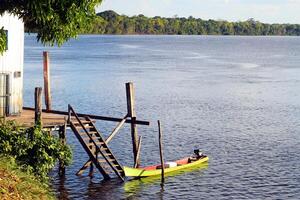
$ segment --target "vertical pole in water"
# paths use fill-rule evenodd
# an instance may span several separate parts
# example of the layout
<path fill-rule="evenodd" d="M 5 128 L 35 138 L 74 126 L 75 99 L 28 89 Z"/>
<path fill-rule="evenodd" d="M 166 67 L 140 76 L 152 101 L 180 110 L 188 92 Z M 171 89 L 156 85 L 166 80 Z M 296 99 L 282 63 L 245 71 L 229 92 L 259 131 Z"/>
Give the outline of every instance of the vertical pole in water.
<path fill-rule="evenodd" d="M 163 156 L 162 141 L 162 134 L 160 121 L 158 120 L 159 137 L 159 149 L 160 153 L 161 167 L 162 167 L 161 170 L 162 171 L 161 176 L 161 184 L 163 187 L 164 181 L 164 160 Z"/>
<path fill-rule="evenodd" d="M 49 111 L 50 111 L 52 106 L 51 97 L 51 92 L 50 75 L 50 66 L 49 55 L 47 51 L 44 51 L 43 54 L 43 67 L 44 85 L 45 98 L 46 110 Z"/>
<path fill-rule="evenodd" d="M 35 94 L 34 98 L 35 104 L 35 124 L 36 126 L 41 125 L 42 125 L 42 88 L 40 87 L 36 87 L 35 90 Z"/>
<path fill-rule="evenodd" d="M 59 138 L 62 145 L 66 145 L 66 135 L 67 123 L 67 119 L 65 116 L 65 121 L 63 126 L 60 127 L 59 134 Z M 59 160 L 59 175 L 61 176 L 65 175 L 65 163 L 61 160 Z"/>
<path fill-rule="evenodd" d="M 127 83 L 126 84 L 126 89 L 127 105 L 128 117 L 132 118 L 131 119 L 131 132 L 133 148 L 134 160 L 134 166 L 139 167 L 140 163 L 140 160 L 139 160 L 137 155 L 138 151 L 138 137 L 136 121 L 136 116 L 134 104 L 134 90 L 133 83 L 131 82 Z"/>

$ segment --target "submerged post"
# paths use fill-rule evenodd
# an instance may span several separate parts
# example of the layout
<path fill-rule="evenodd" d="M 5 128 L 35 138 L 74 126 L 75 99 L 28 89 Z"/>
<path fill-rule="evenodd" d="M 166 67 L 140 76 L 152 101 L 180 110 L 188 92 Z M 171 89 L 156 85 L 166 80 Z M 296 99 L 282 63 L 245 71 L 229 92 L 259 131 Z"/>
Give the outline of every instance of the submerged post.
<path fill-rule="evenodd" d="M 138 158 L 138 137 L 136 121 L 136 116 L 134 104 L 134 90 L 133 83 L 131 82 L 127 83 L 126 84 L 126 89 L 127 105 L 128 117 L 132 118 L 131 119 L 131 132 L 133 148 L 134 162 L 134 166 L 139 167 L 140 163 L 140 161 Z"/>
<path fill-rule="evenodd" d="M 47 51 L 44 51 L 43 54 L 43 68 L 44 84 L 45 100 L 46 110 L 49 111 L 50 111 L 52 107 L 51 96 L 51 92 L 50 75 L 50 66 L 49 55 Z"/>
<path fill-rule="evenodd" d="M 65 116 L 65 121 L 63 126 L 60 127 L 59 132 L 59 138 L 62 145 L 66 145 L 66 137 L 67 123 L 67 119 Z M 59 160 L 59 174 L 60 176 L 64 176 L 65 174 L 65 163 L 61 160 Z"/>
<path fill-rule="evenodd" d="M 36 87 L 35 90 L 34 98 L 35 106 L 35 125 L 41 125 L 42 123 L 42 88 L 40 87 Z"/>
<path fill-rule="evenodd" d="M 164 166 L 165 168 L 164 163 L 163 153 L 162 144 L 162 134 L 160 121 L 158 119 L 157 123 L 158 121 L 159 138 L 159 149 L 160 153 L 161 167 L 161 184 L 163 187 L 164 181 Z"/>

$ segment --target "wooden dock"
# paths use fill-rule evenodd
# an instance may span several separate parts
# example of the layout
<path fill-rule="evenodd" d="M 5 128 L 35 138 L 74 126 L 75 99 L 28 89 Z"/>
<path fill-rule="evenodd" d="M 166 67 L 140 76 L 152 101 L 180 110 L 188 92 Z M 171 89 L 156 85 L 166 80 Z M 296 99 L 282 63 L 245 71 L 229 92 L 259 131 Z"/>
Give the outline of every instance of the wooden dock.
<path fill-rule="evenodd" d="M 60 111 L 54 110 L 48 111 L 45 109 L 42 110 L 42 116 L 41 114 L 43 126 L 45 128 L 53 128 L 57 127 L 64 126 L 65 122 L 65 118 L 70 114 L 66 111 Z M 24 127 L 33 127 L 35 124 L 35 109 L 33 108 L 28 107 L 24 107 L 22 112 L 21 115 L 17 116 L 12 116 L 6 117 L 6 120 L 14 120 L 20 125 Z M 95 120 L 99 120 L 115 122 L 120 122 L 124 119 L 122 118 L 110 117 L 95 115 L 87 114 L 82 114 L 78 113 L 79 118 L 80 117 L 85 117 L 87 116 Z M 134 123 L 138 125 L 150 125 L 150 122 L 147 121 L 135 120 Z M 131 123 L 133 122 L 131 119 L 127 119 L 124 123 Z"/>
<path fill-rule="evenodd" d="M 35 113 L 34 109 L 28 109 L 24 108 L 20 116 L 10 116 L 5 119 L 8 120 L 15 120 L 17 124 L 23 127 L 33 127 L 35 124 Z M 67 117 L 67 115 L 58 114 L 50 113 L 44 111 L 43 113 L 42 111 L 42 119 L 43 127 L 46 128 L 54 128 L 56 127 L 63 126 L 65 122 L 65 117 Z"/>
<path fill-rule="evenodd" d="M 134 92 L 133 83 L 126 83 L 127 114 L 120 118 L 79 113 L 75 112 L 71 105 L 68 105 L 68 111 L 51 110 L 50 103 L 45 102 L 46 106 L 46 109 L 42 109 L 42 88 L 39 87 L 35 88 L 34 99 L 35 104 L 34 108 L 28 107 L 23 107 L 21 114 L 17 116 L 10 116 L 5 118 L 5 120 L 14 120 L 20 127 L 28 128 L 38 125 L 52 136 L 52 131 L 57 131 L 61 143 L 65 145 L 66 143 L 66 132 L 67 128 L 71 128 L 77 138 L 87 153 L 89 158 L 83 166 L 77 173 L 78 175 L 82 174 L 85 169 L 90 168 L 89 176 L 93 177 L 93 172 L 94 166 L 98 169 L 105 179 L 109 179 L 111 174 L 117 175 L 120 179 L 124 181 L 125 174 L 121 165 L 110 149 L 108 144 L 115 136 L 118 132 L 126 123 L 131 125 L 131 136 L 133 147 L 134 167 L 139 167 L 140 161 L 141 137 L 138 136 L 137 131 L 137 125 L 150 125 L 150 121 L 145 121 L 137 120 L 134 105 Z M 116 127 L 111 132 L 107 138 L 103 137 L 100 132 L 95 126 L 96 120 L 108 121 L 113 122 L 117 122 Z M 59 172 L 62 176 L 65 172 L 65 166 L 63 162 L 59 160 Z"/>

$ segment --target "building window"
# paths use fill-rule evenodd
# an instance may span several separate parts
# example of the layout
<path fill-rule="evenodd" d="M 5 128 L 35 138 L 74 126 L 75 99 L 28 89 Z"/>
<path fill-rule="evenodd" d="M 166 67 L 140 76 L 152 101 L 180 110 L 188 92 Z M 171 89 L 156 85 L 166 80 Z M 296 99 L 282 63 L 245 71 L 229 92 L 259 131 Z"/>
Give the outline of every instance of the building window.
<path fill-rule="evenodd" d="M 14 74 L 14 78 L 20 78 L 21 76 L 21 71 L 15 71 Z"/>

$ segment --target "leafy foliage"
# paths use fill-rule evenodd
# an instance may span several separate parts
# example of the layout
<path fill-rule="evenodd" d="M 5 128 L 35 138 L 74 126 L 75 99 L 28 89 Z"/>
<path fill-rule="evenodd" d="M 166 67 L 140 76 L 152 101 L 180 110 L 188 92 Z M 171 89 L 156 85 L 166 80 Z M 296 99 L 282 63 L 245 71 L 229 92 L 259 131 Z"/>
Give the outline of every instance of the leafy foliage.
<path fill-rule="evenodd" d="M 65 145 L 61 144 L 58 138 L 51 136 L 46 132 L 42 131 L 40 127 L 36 127 L 27 129 L 21 129 L 12 121 L 5 122 L 1 121 L 0 126 L 0 154 L 12 156 L 21 164 L 27 169 L 31 171 L 38 176 L 46 181 L 48 172 L 54 167 L 57 160 L 60 159 L 67 165 L 71 162 L 72 155 L 70 147 Z"/>
<path fill-rule="evenodd" d="M 22 200 L 43 199 L 52 200 L 56 199 L 54 193 L 49 189 L 49 185 L 45 182 L 38 181 L 34 175 L 29 172 L 22 170 L 18 164 L 15 159 L 9 156 L 4 156 L 0 155 L 0 199 L 6 200 L 11 199 L 18 200 L 18 199 Z"/>
<path fill-rule="evenodd" d="M 70 38 L 76 37 L 80 30 L 84 29 L 91 21 L 95 15 L 95 7 L 100 4 L 103 0 L 61 0 L 57 1 L 49 0 L 28 0 L 24 1 L 12 0 L 0 0 L 0 14 L 7 12 L 16 15 L 24 21 L 27 28 L 27 30 L 37 32 L 37 39 L 44 44 L 54 45 L 55 43 L 61 45 Z"/>
<path fill-rule="evenodd" d="M 7 42 L 7 38 L 6 33 L 3 27 L 0 29 L 0 54 L 1 56 L 6 49 Z"/>
<path fill-rule="evenodd" d="M 105 34 L 167 34 L 190 35 L 295 35 L 300 36 L 300 24 L 270 24 L 262 23 L 253 19 L 241 22 L 230 22 L 222 20 L 217 21 L 215 20 L 203 20 L 192 17 L 186 18 L 179 18 L 175 16 L 171 18 L 156 17 L 150 18 L 141 15 L 130 17 L 123 15 L 119 15 L 113 11 L 107 11 L 96 14 L 99 16 L 93 22 L 89 29 L 82 30 L 82 33 Z"/>

